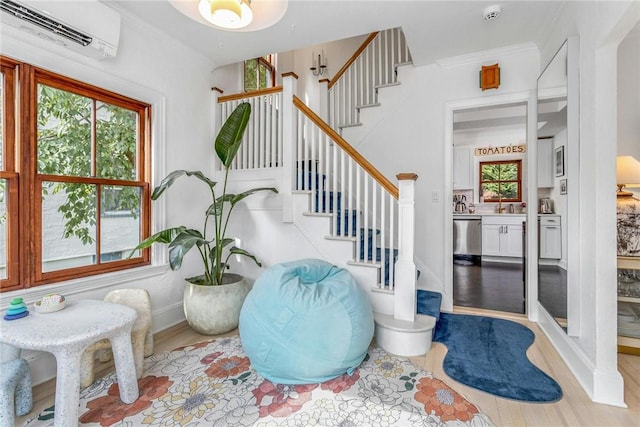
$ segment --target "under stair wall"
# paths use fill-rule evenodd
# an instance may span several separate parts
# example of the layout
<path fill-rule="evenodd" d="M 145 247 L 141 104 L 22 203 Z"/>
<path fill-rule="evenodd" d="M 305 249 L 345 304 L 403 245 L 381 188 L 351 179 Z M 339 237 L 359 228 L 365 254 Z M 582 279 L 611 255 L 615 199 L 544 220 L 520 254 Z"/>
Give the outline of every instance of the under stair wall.
<path fill-rule="evenodd" d="M 400 28 L 394 28 L 371 34 L 354 55 L 328 84 L 328 106 L 327 111 L 329 124 L 340 133 L 342 129 L 361 125 L 360 116 L 361 110 L 379 106 L 378 93 L 380 89 L 398 84 L 397 73 L 397 67 L 411 63 L 411 56 L 403 33 Z"/>

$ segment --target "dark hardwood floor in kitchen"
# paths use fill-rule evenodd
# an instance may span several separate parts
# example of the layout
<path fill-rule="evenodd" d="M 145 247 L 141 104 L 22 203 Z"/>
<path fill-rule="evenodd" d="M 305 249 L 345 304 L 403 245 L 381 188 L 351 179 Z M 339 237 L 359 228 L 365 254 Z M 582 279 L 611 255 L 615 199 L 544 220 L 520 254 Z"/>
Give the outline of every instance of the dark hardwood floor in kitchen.
<path fill-rule="evenodd" d="M 523 273 L 523 265 L 519 264 L 483 262 L 481 266 L 477 265 L 461 265 L 454 263 L 453 270 L 454 305 L 524 314 L 525 308 Z"/>
<path fill-rule="evenodd" d="M 480 265 L 476 264 L 472 265 L 463 262 L 459 264 L 454 263 L 453 270 L 454 305 L 459 306 L 525 314 L 525 306 L 523 274 L 523 264 L 510 264 L 506 263 L 484 262 Z M 540 266 L 539 273 L 539 300 L 548 312 L 557 319 L 566 319 L 567 293 L 566 271 L 556 266 Z"/>

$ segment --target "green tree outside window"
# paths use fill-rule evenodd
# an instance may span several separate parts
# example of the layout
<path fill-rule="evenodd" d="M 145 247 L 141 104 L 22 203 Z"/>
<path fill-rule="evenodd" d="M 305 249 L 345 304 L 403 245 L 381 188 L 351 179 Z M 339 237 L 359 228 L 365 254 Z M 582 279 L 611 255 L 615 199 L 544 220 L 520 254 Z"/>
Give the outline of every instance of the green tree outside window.
<path fill-rule="evenodd" d="M 517 202 L 521 201 L 521 160 L 510 160 L 512 161 L 480 162 L 480 188 L 485 202 L 496 202 L 500 201 L 509 202 Z"/>

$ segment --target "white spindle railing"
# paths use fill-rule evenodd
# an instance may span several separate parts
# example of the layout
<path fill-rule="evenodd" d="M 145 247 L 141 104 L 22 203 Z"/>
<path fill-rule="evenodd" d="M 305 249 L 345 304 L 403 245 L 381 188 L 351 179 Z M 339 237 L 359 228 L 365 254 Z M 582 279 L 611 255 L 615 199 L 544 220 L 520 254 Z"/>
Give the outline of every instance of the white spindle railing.
<path fill-rule="evenodd" d="M 411 62 L 411 57 L 403 33 L 399 27 L 379 32 L 375 38 L 366 46 L 352 64 L 336 80 L 332 80 L 329 86 L 329 123 L 331 127 L 337 130 L 341 127 L 359 123 L 359 108 L 377 103 L 377 88 L 397 83 L 396 70 L 397 65 Z"/>
<path fill-rule="evenodd" d="M 283 150 L 282 143 L 283 139 L 282 94 L 282 87 L 277 87 L 263 91 L 259 91 L 247 96 L 241 96 L 219 97 L 217 101 L 220 111 L 220 125 L 224 122 L 236 107 L 243 102 L 247 102 L 251 105 L 252 113 L 244 135 L 242 143 L 231 168 L 237 170 L 282 167 L 283 161 Z"/>
<path fill-rule="evenodd" d="M 393 290 L 395 285 L 395 276 L 394 265 L 398 254 L 397 191 L 393 185 L 370 172 L 371 168 L 360 156 L 353 156 L 353 149 L 349 150 L 348 144 L 334 132 L 329 132 L 319 125 L 319 118 L 305 109 L 297 109 L 297 153 L 295 163 L 297 168 L 295 190 L 311 191 L 311 212 L 331 217 L 331 225 L 330 238 L 355 241 L 354 257 L 351 264 L 379 266 L 378 289 Z"/>

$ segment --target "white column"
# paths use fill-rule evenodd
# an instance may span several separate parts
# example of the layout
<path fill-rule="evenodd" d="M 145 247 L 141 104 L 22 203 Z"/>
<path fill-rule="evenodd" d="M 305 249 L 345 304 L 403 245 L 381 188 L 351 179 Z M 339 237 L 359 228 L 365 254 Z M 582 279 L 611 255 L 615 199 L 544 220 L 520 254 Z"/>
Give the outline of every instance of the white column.
<path fill-rule="evenodd" d="M 211 144 L 213 145 L 219 131 L 223 124 L 221 114 L 221 107 L 218 101 L 219 97 L 224 93 L 220 88 L 213 87 L 211 91 L 211 115 L 212 125 L 211 129 L 212 131 L 211 140 Z M 215 164 L 213 166 L 215 172 L 221 169 L 220 161 L 217 156 L 213 156 Z"/>
<path fill-rule="evenodd" d="M 416 277 L 417 270 L 414 261 L 415 203 L 415 181 L 418 175 L 410 173 L 397 174 L 399 192 L 398 201 L 398 259 L 395 265 L 396 273 L 396 282 L 394 290 L 394 319 L 413 322 L 415 318 L 417 300 Z"/>
<path fill-rule="evenodd" d="M 293 222 L 293 203 L 292 192 L 295 186 L 296 168 L 296 131 L 297 125 L 296 114 L 297 112 L 293 104 L 293 98 L 297 91 L 297 82 L 298 76 L 291 72 L 282 74 L 283 89 L 282 96 L 283 150 L 283 161 L 280 193 L 282 200 L 282 221 L 290 223 Z"/>

